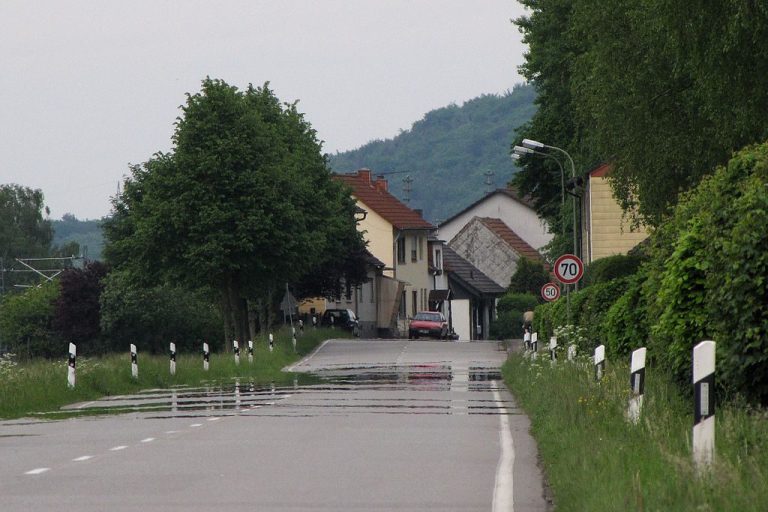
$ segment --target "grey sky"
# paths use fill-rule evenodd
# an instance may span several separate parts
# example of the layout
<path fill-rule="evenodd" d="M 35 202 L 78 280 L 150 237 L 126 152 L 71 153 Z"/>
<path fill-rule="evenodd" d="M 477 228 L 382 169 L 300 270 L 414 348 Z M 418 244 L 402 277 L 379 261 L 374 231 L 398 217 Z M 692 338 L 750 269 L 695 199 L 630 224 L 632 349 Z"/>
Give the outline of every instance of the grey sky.
<path fill-rule="evenodd" d="M 168 151 L 175 118 L 187 92 L 196 92 L 206 74 L 242 88 L 267 81 L 282 101 L 296 101 L 325 144 L 324 151 L 331 153 L 358 147 L 373 139 L 391 138 L 432 109 L 467 100 L 484 93 L 501 93 L 523 80 L 516 72 L 525 52 L 516 27 L 509 21 L 524 12 L 514 0 L 277 0 L 270 1 L 114 0 L 1 0 L 0 13 L 0 183 L 14 183 L 42 189 L 54 220 L 69 212 L 81 218 L 99 218 L 110 213 L 109 199 L 130 164 L 146 161 L 155 151 Z"/>

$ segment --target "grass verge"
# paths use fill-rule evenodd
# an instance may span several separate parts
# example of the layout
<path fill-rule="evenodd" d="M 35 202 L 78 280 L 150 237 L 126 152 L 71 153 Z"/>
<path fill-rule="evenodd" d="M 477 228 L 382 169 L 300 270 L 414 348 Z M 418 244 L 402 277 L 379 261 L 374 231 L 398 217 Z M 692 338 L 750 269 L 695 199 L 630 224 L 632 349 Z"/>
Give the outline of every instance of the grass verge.
<path fill-rule="evenodd" d="M 768 508 L 768 412 L 734 404 L 721 405 L 716 414 L 716 461 L 708 475 L 698 475 L 692 463 L 691 446 L 692 404 L 683 398 L 666 376 L 650 368 L 646 370 L 645 401 L 640 422 L 634 426 L 625 419 L 629 389 L 629 367 L 621 364 L 609 367 L 601 383 L 595 382 L 591 363 L 586 360 L 576 364 L 560 363 L 553 367 L 545 357 L 532 362 L 520 354 L 512 354 L 503 368 L 504 381 L 531 419 L 532 428 L 558 512 L 571 511 L 682 511 L 765 512 Z"/>
<path fill-rule="evenodd" d="M 168 356 L 138 354 L 139 379 L 131 378 L 130 353 L 116 354 L 95 358 L 78 357 L 75 389 L 69 389 L 67 385 L 67 361 L 35 360 L 18 364 L 7 358 L 0 360 L 0 418 L 7 419 L 17 418 L 37 413 L 54 411 L 66 404 L 131 393 L 150 388 L 165 388 L 184 385 L 195 386 L 203 382 L 229 382 L 234 378 L 241 378 L 258 384 L 287 383 L 294 378 L 280 370 L 308 354 L 324 340 L 345 335 L 341 330 L 310 329 L 297 338 L 297 348 L 294 354 L 289 330 L 285 330 L 275 333 L 275 349 L 270 353 L 265 339 L 254 341 L 254 359 L 252 365 L 248 361 L 247 350 L 241 349 L 240 365 L 236 365 L 232 353 L 211 354 L 209 371 L 203 371 L 202 354 L 177 354 L 176 375 L 170 376 Z"/>

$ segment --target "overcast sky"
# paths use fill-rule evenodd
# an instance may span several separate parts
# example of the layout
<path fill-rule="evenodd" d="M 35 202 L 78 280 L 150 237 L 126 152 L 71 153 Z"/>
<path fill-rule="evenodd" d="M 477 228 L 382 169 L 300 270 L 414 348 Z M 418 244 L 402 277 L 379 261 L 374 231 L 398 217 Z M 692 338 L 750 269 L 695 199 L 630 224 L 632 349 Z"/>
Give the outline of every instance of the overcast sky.
<path fill-rule="evenodd" d="M 110 200 L 130 163 L 141 163 L 158 151 L 169 151 L 174 122 L 187 92 L 197 92 L 204 77 L 220 78 L 241 88 L 267 82 L 282 101 L 299 101 L 299 108 L 317 131 L 327 153 L 354 149 L 371 140 L 391 138 L 433 109 L 465 101 L 485 93 L 502 93 L 523 80 L 517 72 L 524 50 L 519 32 L 510 20 L 524 13 L 515 0 L 223 0 L 216 1 L 168 0 L 0 0 L 0 183 L 14 183 L 42 189 L 54 220 L 69 212 L 82 219 L 99 218 L 110 213 Z"/>

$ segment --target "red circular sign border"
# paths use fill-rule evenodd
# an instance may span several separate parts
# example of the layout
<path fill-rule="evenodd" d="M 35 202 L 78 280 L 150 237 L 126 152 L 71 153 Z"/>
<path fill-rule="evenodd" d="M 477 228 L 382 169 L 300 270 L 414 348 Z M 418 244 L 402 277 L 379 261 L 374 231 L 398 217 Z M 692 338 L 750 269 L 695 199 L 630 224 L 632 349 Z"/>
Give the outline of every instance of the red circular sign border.
<path fill-rule="evenodd" d="M 561 294 L 559 286 L 555 283 L 551 282 L 549 282 L 542 286 L 540 293 L 543 299 L 548 302 L 553 302 L 559 299 Z M 557 293 L 557 295 L 553 298 L 547 298 L 544 294 L 544 289 L 548 287 L 551 286 L 556 289 Z"/>
<path fill-rule="evenodd" d="M 554 274 L 557 280 L 564 284 L 573 284 L 579 281 L 583 276 L 584 270 L 584 266 L 582 260 L 577 256 L 573 254 L 564 254 L 557 259 L 555 263 L 554 270 Z M 558 267 L 562 260 L 567 259 L 565 258 L 573 259 L 576 261 L 579 271 L 577 275 L 574 279 L 566 280 L 562 279 L 557 270 Z"/>

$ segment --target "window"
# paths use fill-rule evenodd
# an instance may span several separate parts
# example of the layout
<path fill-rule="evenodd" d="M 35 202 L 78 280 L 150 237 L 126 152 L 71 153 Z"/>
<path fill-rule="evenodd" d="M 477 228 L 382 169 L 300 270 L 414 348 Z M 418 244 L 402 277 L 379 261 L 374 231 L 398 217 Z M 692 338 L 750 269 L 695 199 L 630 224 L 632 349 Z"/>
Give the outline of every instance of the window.
<path fill-rule="evenodd" d="M 399 309 L 399 313 L 401 317 L 405 317 L 407 309 L 406 308 L 406 292 L 404 289 L 402 292 L 400 305 Z"/>
<path fill-rule="evenodd" d="M 417 312 L 417 310 L 418 292 L 415 290 L 412 291 L 412 315 L 415 316 Z"/>
<path fill-rule="evenodd" d="M 399 237 L 397 241 L 397 262 L 400 264 L 404 264 L 406 260 L 406 251 L 405 240 L 403 236 Z"/>
<path fill-rule="evenodd" d="M 349 282 L 345 282 L 345 297 L 348 302 L 351 301 L 352 297 L 352 288 Z"/>
<path fill-rule="evenodd" d="M 418 239 L 418 257 L 419 261 L 423 261 L 423 237 L 419 236 Z"/>
<path fill-rule="evenodd" d="M 442 270 L 442 254 L 440 249 L 435 249 L 434 255 L 434 265 L 438 270 Z"/>

